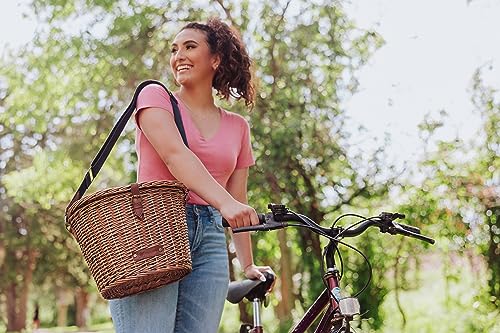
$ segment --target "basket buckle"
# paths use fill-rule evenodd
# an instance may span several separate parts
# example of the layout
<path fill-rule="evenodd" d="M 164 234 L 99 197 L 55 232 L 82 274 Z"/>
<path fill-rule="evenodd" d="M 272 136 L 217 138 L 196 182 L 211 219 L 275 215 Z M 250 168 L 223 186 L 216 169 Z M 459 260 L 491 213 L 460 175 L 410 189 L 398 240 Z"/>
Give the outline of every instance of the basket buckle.
<path fill-rule="evenodd" d="M 134 183 L 130 185 L 132 194 L 132 204 L 134 212 L 137 217 L 142 220 L 144 215 L 142 201 L 142 197 L 141 199 L 139 188 L 139 184 L 135 183 Z"/>

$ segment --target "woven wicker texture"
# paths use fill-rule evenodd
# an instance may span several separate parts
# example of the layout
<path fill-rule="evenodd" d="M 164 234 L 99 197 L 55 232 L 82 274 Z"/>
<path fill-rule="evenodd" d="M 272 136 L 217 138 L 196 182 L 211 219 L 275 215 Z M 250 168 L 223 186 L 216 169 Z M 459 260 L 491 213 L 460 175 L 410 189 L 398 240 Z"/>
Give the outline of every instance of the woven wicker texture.
<path fill-rule="evenodd" d="M 121 187 L 105 189 L 86 196 L 74 202 L 67 210 L 67 223 L 71 232 L 79 244 L 86 262 L 102 296 L 106 299 L 119 298 L 156 288 L 171 282 L 177 281 L 191 271 L 191 260 L 185 210 L 187 190 L 182 183 L 175 181 L 153 181 L 138 184 L 143 214 L 142 220 L 134 211 L 133 198 L 130 185 Z"/>

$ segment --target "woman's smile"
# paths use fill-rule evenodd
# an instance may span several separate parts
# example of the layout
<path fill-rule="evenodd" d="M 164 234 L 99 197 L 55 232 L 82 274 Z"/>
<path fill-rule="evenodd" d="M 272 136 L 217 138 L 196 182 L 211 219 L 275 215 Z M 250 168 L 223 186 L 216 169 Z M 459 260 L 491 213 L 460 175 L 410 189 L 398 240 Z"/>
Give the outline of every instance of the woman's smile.
<path fill-rule="evenodd" d="M 183 72 L 189 71 L 193 66 L 191 65 L 178 65 L 176 69 L 178 73 Z"/>

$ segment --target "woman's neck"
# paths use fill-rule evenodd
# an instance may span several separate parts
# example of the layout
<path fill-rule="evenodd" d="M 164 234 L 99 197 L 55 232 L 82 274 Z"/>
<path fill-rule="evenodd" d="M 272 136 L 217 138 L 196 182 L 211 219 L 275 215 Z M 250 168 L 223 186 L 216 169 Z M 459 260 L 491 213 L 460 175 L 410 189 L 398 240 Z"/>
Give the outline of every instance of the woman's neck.
<path fill-rule="evenodd" d="M 181 86 L 181 87 L 178 93 L 179 98 L 187 105 L 191 112 L 199 113 L 210 112 L 216 109 L 214 103 L 211 86 L 208 90 L 206 87 L 189 87 Z"/>

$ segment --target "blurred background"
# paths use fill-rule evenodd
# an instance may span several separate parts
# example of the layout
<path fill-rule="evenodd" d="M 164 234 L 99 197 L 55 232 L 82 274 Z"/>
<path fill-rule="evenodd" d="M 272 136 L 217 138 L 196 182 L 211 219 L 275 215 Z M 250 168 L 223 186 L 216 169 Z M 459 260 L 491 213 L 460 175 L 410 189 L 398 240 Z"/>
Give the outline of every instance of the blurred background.
<path fill-rule="evenodd" d="M 185 22 L 219 16 L 239 29 L 253 59 L 258 90 L 255 108 L 249 113 L 241 103 L 219 101 L 220 105 L 245 116 L 251 122 L 256 166 L 251 169 L 248 200 L 259 211 L 264 212 L 268 202 L 283 203 L 328 227 L 342 212 L 375 215 L 382 211 L 396 211 L 406 214 L 406 223 L 420 227 L 423 233 L 436 239 L 434 247 L 411 239 L 377 233 L 375 229 L 348 243 L 361 250 L 370 260 L 374 272 L 368 288 L 359 297 L 364 314 L 356 322 L 357 332 L 500 332 L 499 316 L 500 294 L 500 136 L 499 130 L 500 2 L 483 0 L 402 1 L 390 0 L 331 1 L 268 0 L 216 1 L 27 0 L 3 2 L 0 17 L 0 331 L 34 331 L 36 312 L 42 332 L 66 332 L 87 331 L 114 332 L 106 302 L 100 296 L 72 236 L 64 229 L 64 209 L 110 129 L 128 103 L 137 84 L 148 77 L 161 80 L 174 89 L 169 72 L 170 40 Z M 267 332 L 286 332 L 322 291 L 321 251 L 326 242 L 308 231 L 291 229 L 253 235 L 256 263 L 272 266 L 280 277 L 262 318 Z M 134 126 L 131 122 L 90 191 L 135 182 Z M 371 273 L 360 256 L 346 247 L 340 249 L 344 262 L 343 286 L 349 294 L 356 294 L 367 282 Z M 249 321 L 249 304 L 233 305 L 226 304 L 219 332 L 238 332 L 240 321 Z M 228 236 L 232 279 L 243 277 Z"/>

